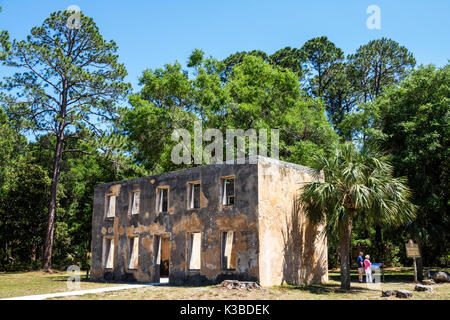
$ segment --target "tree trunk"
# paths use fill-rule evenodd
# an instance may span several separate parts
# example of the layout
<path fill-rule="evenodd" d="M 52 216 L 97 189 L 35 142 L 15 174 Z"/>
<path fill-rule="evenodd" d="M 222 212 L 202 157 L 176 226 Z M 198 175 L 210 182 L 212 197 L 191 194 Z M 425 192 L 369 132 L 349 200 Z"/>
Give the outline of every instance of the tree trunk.
<path fill-rule="evenodd" d="M 350 253 L 351 238 L 352 222 L 352 215 L 348 220 L 346 225 L 341 228 L 340 235 L 339 243 L 340 249 L 340 257 L 341 279 L 341 289 L 346 290 L 350 290 L 350 284 L 351 280 L 350 275 L 350 257 L 349 259 Z"/>
<path fill-rule="evenodd" d="M 385 263 L 384 262 L 384 248 L 382 234 L 382 227 L 379 225 L 375 225 L 375 240 L 377 251 L 377 253 L 378 257 L 374 257 L 377 261 Z"/>
<path fill-rule="evenodd" d="M 60 174 L 60 169 L 62 156 L 63 146 L 63 130 L 61 130 L 57 137 L 56 147 L 54 159 L 52 180 L 51 185 L 50 196 L 50 200 L 48 214 L 48 222 L 47 231 L 44 248 L 43 261 L 43 268 L 46 272 L 51 269 L 51 262 L 53 242 L 54 230 L 54 224 L 56 211 L 57 193 Z M 62 124 L 60 127 L 62 128 Z"/>
<path fill-rule="evenodd" d="M 418 236 L 415 240 L 419 247 L 419 251 L 421 255 L 421 257 L 416 259 L 417 267 L 417 275 L 418 281 L 422 281 L 423 279 L 423 257 L 421 249 L 421 240 Z"/>

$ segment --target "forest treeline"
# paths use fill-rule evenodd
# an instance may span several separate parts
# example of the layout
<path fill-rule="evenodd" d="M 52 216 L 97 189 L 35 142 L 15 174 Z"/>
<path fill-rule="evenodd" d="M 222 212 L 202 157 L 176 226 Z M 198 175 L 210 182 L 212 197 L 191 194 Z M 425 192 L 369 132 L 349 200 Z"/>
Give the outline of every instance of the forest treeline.
<path fill-rule="evenodd" d="M 325 36 L 311 39 L 298 47 L 287 47 L 270 54 L 259 50 L 232 53 L 226 59 L 217 59 L 196 48 L 183 64 L 174 61 L 156 69 L 143 69 L 138 92 L 132 92 L 130 84 L 125 82 L 126 66 L 120 62 L 115 41 L 104 40 L 93 19 L 82 15 L 80 29 L 67 29 L 68 12 L 55 12 L 21 40 L 10 39 L 6 31 L 0 32 L 0 60 L 12 72 L 0 77 L 0 270 L 18 270 L 44 268 L 66 268 L 74 263 L 89 268 L 93 190 L 96 184 L 132 178 L 184 168 L 171 162 L 171 150 L 176 143 L 170 139 L 174 128 L 193 130 L 194 121 L 201 121 L 203 128 L 216 128 L 224 132 L 228 128 L 279 129 L 279 159 L 311 167 L 316 156 L 331 157 L 339 144 L 351 141 L 357 149 L 372 148 L 384 153 L 393 167 L 393 176 L 405 178 L 417 210 L 414 220 L 399 227 L 372 224 L 363 211 L 354 222 L 350 241 L 354 249 L 359 245 L 375 259 L 394 266 L 409 265 L 403 245 L 411 238 L 420 244 L 425 266 L 449 266 L 449 184 L 450 156 L 449 142 L 450 66 L 417 65 L 413 53 L 393 39 L 381 38 L 362 44 L 354 53 L 345 53 Z M 338 266 L 338 238 L 329 235 L 329 267 Z"/>

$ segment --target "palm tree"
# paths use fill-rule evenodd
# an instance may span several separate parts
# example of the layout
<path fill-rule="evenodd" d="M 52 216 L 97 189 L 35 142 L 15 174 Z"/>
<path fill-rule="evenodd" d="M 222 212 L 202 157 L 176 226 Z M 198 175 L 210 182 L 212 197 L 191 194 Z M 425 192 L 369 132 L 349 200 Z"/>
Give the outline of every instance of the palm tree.
<path fill-rule="evenodd" d="M 339 244 L 341 275 L 341 289 L 350 290 L 350 263 L 349 259 L 353 219 L 359 214 L 365 213 L 370 223 L 381 223 L 385 225 L 396 226 L 412 221 L 415 215 L 415 206 L 410 202 L 411 192 L 407 186 L 404 178 L 393 178 L 393 168 L 380 152 L 364 149 L 358 152 L 351 143 L 346 143 L 337 147 L 333 156 L 329 159 L 322 157 L 317 157 L 315 167 L 318 181 L 310 182 L 302 187 L 302 193 L 299 199 L 308 217 L 312 223 L 320 223 L 327 220 L 327 231 L 337 235 L 339 239 Z"/>

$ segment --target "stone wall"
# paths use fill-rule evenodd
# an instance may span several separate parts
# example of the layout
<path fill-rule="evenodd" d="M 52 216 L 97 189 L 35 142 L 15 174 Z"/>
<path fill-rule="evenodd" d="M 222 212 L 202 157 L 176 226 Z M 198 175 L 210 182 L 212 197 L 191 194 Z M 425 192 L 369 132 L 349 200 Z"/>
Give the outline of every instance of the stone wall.
<path fill-rule="evenodd" d="M 279 285 L 283 283 L 296 284 L 328 282 L 327 245 L 324 225 L 317 226 L 311 225 L 296 200 L 304 183 L 314 180 L 309 168 L 282 162 L 266 161 L 260 161 L 258 167 L 258 178 L 259 184 L 258 191 L 259 197 L 258 220 L 260 251 L 259 257 L 260 279 L 260 285 L 265 286 Z"/>
<path fill-rule="evenodd" d="M 323 226 L 311 226 L 294 201 L 303 182 L 312 180 L 307 168 L 262 157 L 256 164 L 211 165 L 126 181 L 114 182 L 96 186 L 95 191 L 92 224 L 92 254 L 91 279 L 104 280 L 158 282 L 160 266 L 169 255 L 169 284 L 205 284 L 218 283 L 225 279 L 250 280 L 259 281 L 264 287 L 284 283 L 307 283 L 327 281 L 327 245 Z M 200 270 L 188 270 L 188 245 L 191 233 L 201 232 Z M 235 177 L 235 205 L 223 206 L 221 199 L 221 177 Z M 200 209 L 188 209 L 188 183 L 201 181 Z M 104 239 L 114 239 L 114 269 L 105 269 L 102 262 Z M 232 248 L 226 247 L 230 256 L 229 264 L 234 270 L 224 270 L 222 258 L 223 232 L 233 231 Z M 169 188 L 168 210 L 164 213 L 158 213 L 157 192 L 160 187 Z M 136 269 L 130 269 L 131 250 L 130 237 L 138 236 L 138 264 Z M 107 194 L 116 196 L 115 217 L 106 218 Z M 131 193 L 140 191 L 139 214 L 131 215 Z M 158 260 L 159 238 L 163 240 L 161 256 Z"/>
<path fill-rule="evenodd" d="M 195 284 L 220 282 L 224 278 L 231 279 L 258 280 L 258 236 L 256 215 L 257 207 L 257 165 L 235 165 L 216 165 L 206 166 L 154 176 L 96 186 L 95 191 L 92 225 L 92 256 L 91 275 L 92 279 L 153 282 L 159 281 L 158 266 L 156 262 L 158 237 L 170 237 L 170 272 L 169 283 L 174 284 Z M 199 271 L 189 271 L 187 263 L 187 251 L 188 235 L 193 232 L 201 232 L 201 266 Z M 233 253 L 235 251 L 236 270 L 222 270 L 221 259 L 221 239 L 223 231 L 234 231 Z M 221 176 L 235 176 L 235 205 L 229 207 L 223 206 L 220 200 L 221 186 Z M 114 269 L 104 269 L 102 263 L 103 238 L 114 238 Z M 201 181 L 200 209 L 188 209 L 188 182 Z M 130 255 L 129 240 L 133 236 L 139 236 L 139 252 L 138 269 L 128 269 L 128 260 Z M 169 187 L 169 205 L 167 213 L 157 213 L 157 187 Z M 106 194 L 116 195 L 115 218 L 106 219 Z M 132 191 L 140 191 L 139 215 L 131 215 L 130 210 L 131 204 L 130 196 Z"/>

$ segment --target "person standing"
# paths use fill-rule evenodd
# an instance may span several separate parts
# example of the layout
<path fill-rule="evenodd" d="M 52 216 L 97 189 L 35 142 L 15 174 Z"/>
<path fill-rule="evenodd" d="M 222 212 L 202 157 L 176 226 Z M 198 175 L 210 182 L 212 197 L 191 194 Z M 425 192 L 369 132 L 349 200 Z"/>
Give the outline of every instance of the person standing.
<path fill-rule="evenodd" d="M 366 283 L 372 283 L 372 271 L 371 267 L 370 256 L 366 254 L 364 262 L 364 266 L 366 277 Z"/>
<path fill-rule="evenodd" d="M 364 265 L 363 252 L 359 252 L 359 255 L 357 259 L 357 264 L 359 280 L 359 283 L 362 283 L 363 281 Z"/>

